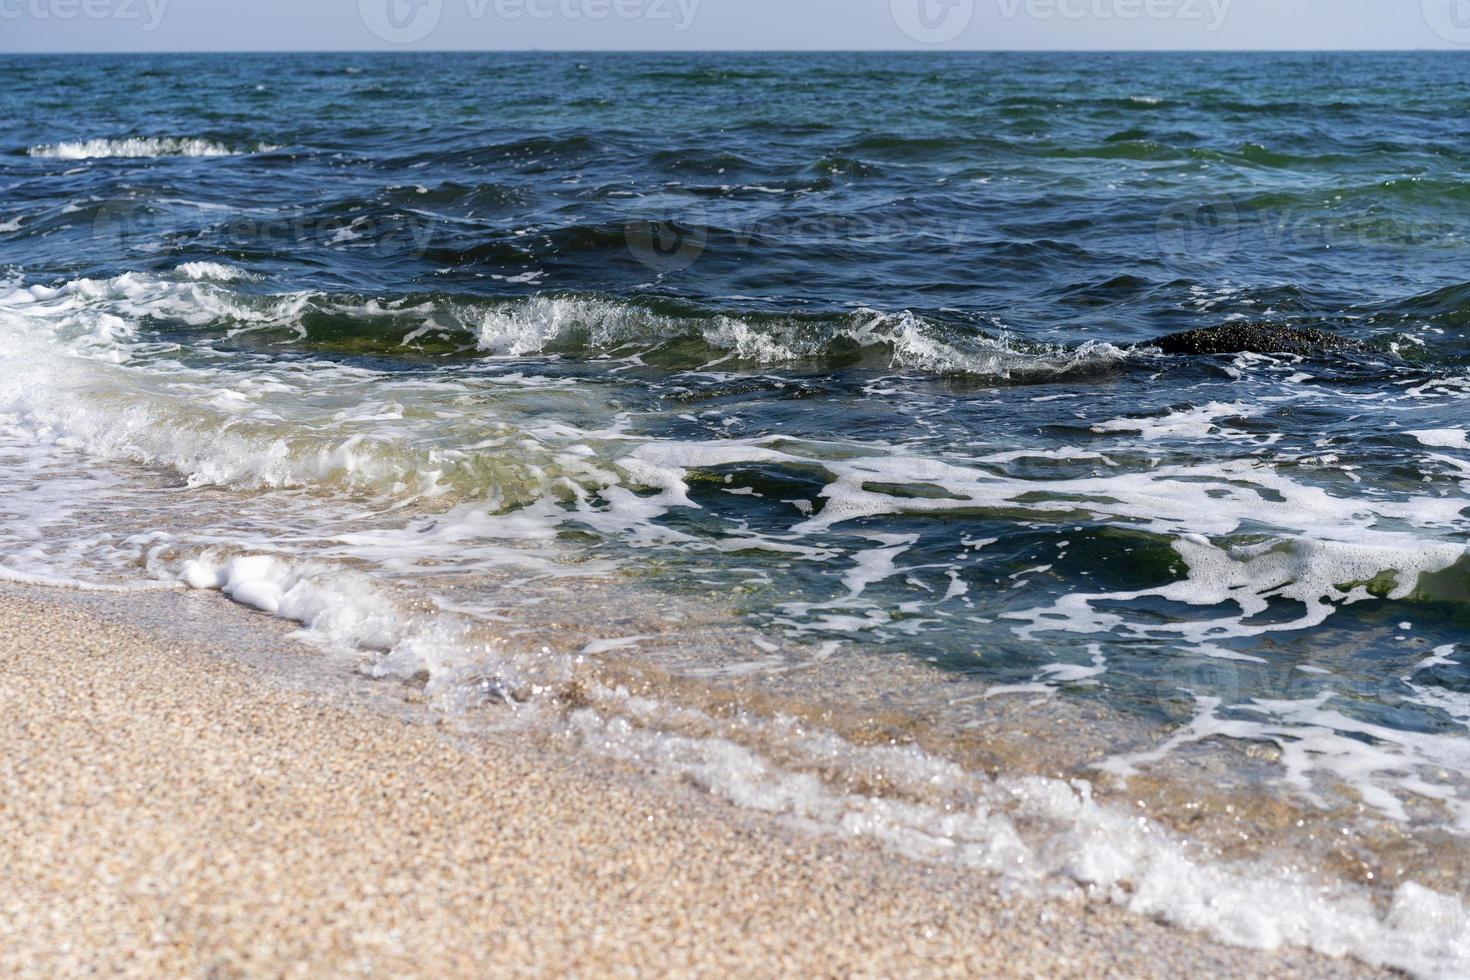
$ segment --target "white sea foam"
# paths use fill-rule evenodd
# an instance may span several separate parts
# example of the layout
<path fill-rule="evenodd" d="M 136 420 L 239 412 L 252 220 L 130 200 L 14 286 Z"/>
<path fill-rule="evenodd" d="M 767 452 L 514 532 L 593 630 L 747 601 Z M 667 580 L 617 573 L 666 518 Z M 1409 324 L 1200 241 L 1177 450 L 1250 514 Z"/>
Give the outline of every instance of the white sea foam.
<path fill-rule="evenodd" d="M 894 452 L 886 456 L 819 460 L 830 476 L 821 513 L 797 524 L 779 544 L 794 550 L 802 538 L 882 515 L 964 512 L 1023 513 L 1060 523 L 1086 517 L 1145 529 L 1171 541 L 1187 574 L 1164 587 L 1122 592 L 1070 592 L 1048 604 L 1006 613 L 1022 638 L 1043 639 L 1048 633 L 1121 637 L 1172 644 L 1184 655 L 1259 662 L 1259 658 L 1231 650 L 1230 641 L 1320 627 L 1345 606 L 1377 596 L 1391 601 L 1440 595 L 1443 575 L 1467 558 L 1463 543 L 1425 535 L 1460 528 L 1465 501 L 1432 493 L 1413 498 L 1341 497 L 1289 478 L 1274 466 L 1252 459 L 1047 481 L 1041 496 L 1037 482 Z M 1450 788 L 1424 779 L 1435 768 L 1470 775 L 1470 761 L 1459 733 L 1394 738 L 1386 728 L 1369 765 L 1354 741 L 1375 736 L 1329 706 L 1310 716 L 1284 702 L 1257 702 L 1253 708 L 1266 720 L 1234 723 L 1210 731 L 1240 740 L 1298 740 L 1300 752 L 1286 753 L 1282 783 L 1308 792 L 1317 777 L 1350 785 L 1386 817 L 1404 819 L 1403 796 L 1444 803 L 1466 831 L 1470 787 Z M 825 601 L 786 601 L 778 622 L 794 632 L 913 632 L 922 622 L 922 604 L 893 605 L 863 595 L 872 584 L 907 574 L 900 561 L 912 537 L 867 535 L 880 546 L 841 557 L 854 564 L 843 580 L 849 595 Z M 736 463 L 810 465 L 816 461 L 787 451 L 787 439 L 645 444 L 623 459 L 621 469 L 642 484 L 659 488 L 657 495 L 640 497 L 641 521 L 668 508 L 690 507 L 688 472 Z M 1030 683 L 995 689 L 990 694 L 1049 694 L 1070 680 L 1087 682 L 1102 662 L 1090 668 L 1064 664 L 1037 673 Z M 1150 598 L 1213 611 L 1211 616 L 1163 620 L 1133 611 Z M 882 486 L 932 487 L 930 494 L 894 496 Z M 1235 544 L 1227 539 L 1246 528 L 1271 535 Z M 1290 617 L 1262 616 L 1281 602 L 1295 611 Z M 1207 415 L 1238 414 L 1236 407 L 1217 407 Z M 831 553 L 811 558 L 831 562 Z"/>
<path fill-rule="evenodd" d="M 1202 645 L 1255 631 L 1302 628 L 1330 615 L 1333 603 L 1367 594 L 1336 591 L 1335 586 L 1399 572 L 1391 596 L 1407 597 L 1422 572 L 1443 570 L 1461 553 L 1403 528 L 1454 529 L 1463 508 L 1459 499 L 1426 495 L 1404 500 L 1338 496 L 1288 478 L 1268 463 L 1246 460 L 1047 481 L 1041 498 L 1035 481 L 1005 477 L 981 468 L 897 453 L 818 460 L 781 442 L 635 443 L 611 460 L 605 455 L 627 436 L 549 428 L 507 430 L 503 438 L 433 445 L 427 426 L 406 420 L 401 405 L 373 403 L 359 395 L 363 381 L 396 382 L 333 365 L 298 368 L 299 377 L 250 379 L 234 373 L 227 387 L 212 375 L 162 364 L 158 375 L 79 364 L 74 355 L 124 365 L 139 347 L 134 318 L 160 315 L 198 322 L 289 323 L 309 300 L 300 294 L 251 300 L 209 281 L 238 271 L 212 265 L 178 270 L 185 282 L 134 276 L 20 290 L 0 299 L 0 316 L 11 316 L 16 338 L 4 387 L 10 406 L 52 436 L 97 454 L 170 467 L 195 484 L 282 487 L 336 482 L 412 495 L 439 495 L 456 473 L 490 475 L 476 451 L 542 443 L 547 453 L 527 466 L 502 471 L 506 482 L 527 482 L 522 501 L 538 499 L 558 486 L 573 506 L 543 515 L 548 525 L 570 520 L 643 546 L 691 539 L 657 521 L 672 509 L 693 507 L 687 483 L 689 470 L 739 464 L 816 465 L 830 473 L 822 513 L 798 524 L 782 540 L 739 534 L 727 546 L 777 549 L 817 558 L 828 553 L 799 540 L 864 517 L 982 509 L 1063 521 L 1085 514 L 1173 537 L 1234 534 L 1247 522 L 1276 529 L 1290 546 L 1266 545 L 1256 554 L 1188 544 L 1192 577 L 1158 596 L 1207 606 L 1249 598 L 1252 612 L 1176 631 L 1182 640 Z M 1098 424 L 1104 433 L 1218 433 L 1220 419 L 1251 414 L 1248 406 L 1212 403 L 1194 411 Z M 546 313 L 502 322 L 495 343 L 507 351 L 545 348 L 552 333 L 524 328 L 567 321 L 557 299 L 518 308 Z M 1066 608 L 1036 610 L 1030 627 L 1093 631 L 1124 626 L 1117 618 L 1093 617 L 1090 606 L 1120 597 L 1077 595 Z M 1235 629 L 1273 595 L 1303 600 L 1306 616 L 1289 624 Z M 984 457 L 993 464 L 1026 458 L 1111 461 L 1098 452 L 1020 450 Z M 617 317 L 628 309 L 611 303 L 601 323 L 610 344 L 621 334 Z M 933 485 L 940 494 L 894 497 L 883 485 Z M 511 501 L 509 483 L 479 481 L 478 488 L 492 500 Z M 317 404 L 329 425 L 302 413 Z"/>
<path fill-rule="evenodd" d="M 1325 885 L 1264 864 L 1220 864 L 1202 860 L 1190 843 L 1136 813 L 1096 801 L 1087 782 L 1041 778 L 985 777 L 911 747 L 861 748 L 788 719 L 744 716 L 723 721 L 696 711 L 592 685 L 593 708 L 576 711 L 568 723 L 589 751 L 632 761 L 649 770 L 690 781 L 732 804 L 785 818 L 806 831 L 866 839 L 912 859 L 950 863 L 995 876 L 1002 888 L 1051 897 L 1062 887 L 1238 945 L 1266 949 L 1295 945 L 1409 971 L 1425 978 L 1457 977 L 1470 961 L 1470 918 L 1462 901 L 1411 884 L 1399 887 L 1386 911 L 1378 910 L 1367 891 L 1350 885 Z M 406 678 L 427 671 L 430 693 L 453 705 L 469 697 L 516 701 L 528 679 L 566 678 L 569 664 L 506 648 L 493 652 L 468 637 L 465 624 L 451 614 L 408 615 L 369 577 L 316 563 L 300 563 L 262 554 L 223 558 L 207 555 L 184 564 L 179 576 L 192 587 L 218 589 L 237 601 L 304 624 L 304 637 L 329 649 L 371 655 L 364 669 L 373 674 Z M 849 774 L 894 787 L 894 795 L 855 795 L 840 787 Z M 586 651 L 617 652 L 647 638 L 621 637 L 589 645 Z M 778 765 L 756 743 L 777 744 L 785 761 Z"/>
<path fill-rule="evenodd" d="M 29 545 L 0 574 L 63 582 L 76 554 L 125 555 L 160 588 L 180 581 L 301 624 L 304 636 L 386 677 L 428 676 L 430 693 L 444 701 L 519 697 L 574 668 L 565 659 L 486 640 L 484 611 L 401 591 L 417 579 L 512 567 L 537 576 L 607 574 L 612 561 L 560 568 L 551 550 L 560 529 L 592 530 L 629 546 L 767 550 L 816 565 L 840 562 L 841 593 L 832 602 L 788 605 L 790 620 L 842 630 L 919 629 L 923 608 L 887 609 L 881 587 L 915 571 L 918 535 L 877 532 L 857 522 L 886 515 L 1007 514 L 1041 525 L 1098 520 L 1169 540 L 1188 573 L 1172 585 L 1134 592 L 1073 595 L 1014 613 L 1023 637 L 1055 630 L 1170 642 L 1193 654 L 1230 656 L 1229 640 L 1317 625 L 1369 594 L 1408 600 L 1463 558 L 1461 500 L 1434 491 L 1340 497 L 1262 458 L 1138 465 L 1123 462 L 1172 438 L 1258 438 L 1229 425 L 1258 411 L 1243 402 L 1096 423 L 1094 448 L 980 450 L 972 460 L 932 459 L 895 445 L 814 445 L 790 438 L 661 441 L 639 436 L 588 387 L 541 381 L 527 371 L 482 382 L 394 376 L 325 362 L 231 361 L 231 371 L 214 369 L 206 346 L 189 365 L 139 325 L 148 316 L 193 324 L 293 326 L 316 297 L 251 297 L 224 286 L 241 270 L 199 262 L 161 278 L 135 275 L 15 289 L 0 300 L 0 429 L 39 452 L 68 450 L 170 470 L 192 485 L 304 488 L 296 495 L 238 496 L 233 537 L 210 526 L 193 538 L 175 526 L 120 543 L 95 528 L 69 552 L 55 511 L 22 492 L 6 502 L 33 523 Z M 912 749 L 868 750 L 780 721 L 703 719 L 699 738 L 675 708 L 607 691 L 572 721 L 588 746 L 691 779 L 719 796 L 832 833 L 862 836 L 918 858 L 954 861 L 1043 893 L 1068 880 L 1127 908 L 1250 946 L 1303 945 L 1442 977 L 1464 972 L 1467 925 L 1461 901 L 1406 884 L 1385 913 L 1350 885 L 1324 887 L 1269 868 L 1210 864 L 1162 827 L 1093 800 L 1085 783 L 983 777 Z M 1215 736 L 1277 742 L 1285 781 L 1311 797 L 1328 776 L 1353 787 L 1368 807 L 1402 819 L 1407 799 L 1443 805 L 1464 825 L 1467 798 L 1434 771 L 1470 772 L 1460 741 L 1361 723 L 1328 698 L 1207 704 L 1173 741 L 1109 763 L 1119 773 L 1144 769 L 1179 747 Z M 741 358 L 776 361 L 819 351 L 834 335 L 719 318 L 662 320 L 624 305 L 551 298 L 501 306 L 476 321 L 485 351 L 523 356 L 573 341 L 606 348 L 689 333 Z M 739 527 L 712 545 L 661 518 L 699 506 L 693 471 L 735 466 L 788 467 L 822 475 L 821 510 L 808 505 L 780 535 Z M 954 346 L 917 319 L 859 313 L 840 334 L 866 347 L 888 345 L 895 364 L 939 371 L 963 356 L 966 371 L 1054 370 L 1087 354 L 1018 354 L 1003 345 Z M 486 393 L 526 391 L 533 400 L 564 399 L 568 417 L 617 418 L 596 432 L 546 418 L 508 419 Z M 1100 645 L 1090 646 L 1090 663 L 1052 663 L 1033 672 L 1030 693 L 1098 682 L 1110 668 Z M 1128 616 L 1128 600 L 1159 599 L 1212 610 L 1213 618 L 1176 623 Z M 841 773 L 877 770 L 903 789 L 903 800 L 843 790 Z M 431 306 L 361 301 L 353 309 L 420 325 L 448 312 Z M 1424 665 L 1406 681 L 1422 702 L 1464 719 L 1470 707 L 1425 680 Z M 1040 482 L 1005 475 L 1015 463 L 1097 473 Z M 1275 599 L 1297 602 L 1301 613 L 1282 623 L 1259 618 Z M 867 540 L 859 550 L 837 550 L 822 537 L 833 530 Z M 951 574 L 944 601 L 967 599 L 969 586 Z M 586 650 L 612 654 L 633 638 L 616 636 Z M 392 513 L 432 498 L 434 513 Z M 22 474 L 24 486 L 48 484 L 39 473 Z M 351 515 L 377 510 L 379 519 L 354 524 Z M 765 659 L 726 669 L 768 669 Z M 779 766 L 761 744 L 779 743 Z"/>
<path fill-rule="evenodd" d="M 131 137 L 120 139 L 99 139 L 34 146 L 28 151 L 31 157 L 70 160 L 109 158 L 208 157 L 229 156 L 253 152 L 262 152 L 270 148 L 262 143 L 249 150 L 234 149 L 218 143 L 196 138 Z"/>
<path fill-rule="evenodd" d="M 301 330 L 300 315 L 313 306 L 339 316 L 391 316 L 405 320 L 405 345 L 429 333 L 468 331 L 488 355 L 517 357 L 566 351 L 635 353 L 682 337 L 702 340 L 712 348 L 715 364 L 724 359 L 773 364 L 821 357 L 839 340 L 871 351 L 884 350 L 894 369 L 936 374 L 959 374 L 996 379 L 1041 379 L 1109 369 L 1126 360 L 1127 352 L 1107 344 L 1089 343 L 1075 349 L 1022 350 L 1004 341 L 980 337 L 945 337 L 945 330 L 912 315 L 861 311 L 841 319 L 816 322 L 774 319 L 751 321 L 732 316 L 672 317 L 619 301 L 544 295 L 486 305 L 384 304 L 372 298 L 357 303 L 302 292 L 260 296 L 233 292 L 225 284 L 258 277 L 218 262 L 192 262 L 178 266 L 172 279 L 128 273 L 108 280 L 75 280 L 56 287 L 33 286 L 8 299 L 12 307 L 29 300 L 28 314 L 52 318 L 98 307 L 113 315 L 160 316 L 198 325 L 228 322 L 238 331 L 262 328 Z"/>
<path fill-rule="evenodd" d="M 1197 439 L 1226 432 L 1238 435 L 1242 434 L 1219 424 L 1221 419 L 1248 418 L 1256 413 L 1257 409 L 1239 402 L 1228 404 L 1213 402 L 1196 408 L 1169 412 L 1160 418 L 1139 418 L 1117 419 L 1094 424 L 1091 430 L 1097 433 L 1137 433 L 1147 441 L 1175 438 Z"/>
<path fill-rule="evenodd" d="M 16 289 L 0 297 L 0 311 L 9 311 L 33 321 L 33 329 L 57 332 L 57 339 L 66 342 L 75 331 L 103 317 L 134 319 L 156 316 L 200 326 L 224 321 L 246 325 L 253 324 L 288 325 L 312 300 L 308 293 L 289 293 L 266 297 L 251 297 L 236 293 L 212 281 L 220 276 L 231 278 L 239 271 L 213 262 L 181 265 L 170 278 L 128 273 L 109 279 L 77 279 L 56 286 L 36 285 Z"/>
<path fill-rule="evenodd" d="M 1136 774 L 1185 746 L 1220 737 L 1258 743 L 1268 742 L 1276 744 L 1286 781 L 1306 799 L 1321 803 L 1317 777 L 1328 776 L 1332 781 L 1352 786 L 1364 803 L 1392 819 L 1408 822 L 1410 816 L 1399 796 L 1416 797 L 1445 807 L 1461 832 L 1470 832 L 1470 797 L 1465 786 L 1445 778 L 1448 773 L 1464 773 L 1470 765 L 1470 745 L 1462 738 L 1394 729 L 1354 719 L 1332 705 L 1336 695 L 1329 691 L 1315 697 L 1289 701 L 1254 699 L 1229 707 L 1217 697 L 1197 697 L 1198 715 L 1159 746 L 1144 752 L 1117 756 L 1098 764 L 1098 768 L 1124 777 Z M 1241 717 L 1225 718 L 1220 712 L 1227 707 Z"/>
<path fill-rule="evenodd" d="M 735 359 L 768 365 L 823 356 L 835 341 L 848 341 L 862 348 L 887 347 L 894 368 L 940 374 L 965 374 L 1003 379 L 1018 376 L 1045 376 L 1107 369 L 1120 363 L 1129 355 L 1113 345 L 1092 342 L 1075 349 L 1020 350 L 1005 342 L 978 336 L 946 339 L 938 327 L 910 313 L 888 314 L 863 309 L 836 323 L 773 319 L 749 320 L 734 316 L 678 317 L 658 314 L 621 302 L 562 296 L 538 296 L 481 312 L 477 327 L 480 349 L 499 355 L 521 356 L 573 346 L 593 350 L 611 350 L 630 345 L 656 344 L 684 337 L 697 338 Z"/>
<path fill-rule="evenodd" d="M 203 280 L 207 281 L 226 282 L 255 278 L 248 273 L 240 269 L 220 263 L 208 262 L 191 262 L 179 265 L 175 270 L 177 274 L 186 279 L 198 281 Z"/>
<path fill-rule="evenodd" d="M 1024 636 L 1055 630 L 1159 638 L 1176 637 L 1197 651 L 1231 657 L 1217 646 L 1227 639 L 1299 630 L 1321 625 L 1342 605 L 1370 598 L 1369 584 L 1378 579 L 1380 592 L 1393 600 L 1411 596 L 1425 574 L 1444 571 L 1465 558 L 1465 546 L 1450 542 L 1431 544 L 1414 537 L 1363 529 L 1355 541 L 1308 539 L 1224 548 L 1198 537 L 1181 537 L 1172 544 L 1189 569 L 1186 578 L 1157 588 L 1127 592 L 1069 594 L 1050 606 L 1006 615 L 1029 624 L 1018 631 Z M 1124 613 L 1099 611 L 1099 606 L 1112 607 L 1150 597 L 1201 607 L 1236 609 L 1218 618 L 1171 623 L 1130 623 Z M 1293 600 L 1303 607 L 1299 618 L 1281 622 L 1253 622 L 1277 599 Z"/>
<path fill-rule="evenodd" d="M 1405 970 L 1426 978 L 1457 977 L 1470 963 L 1470 912 L 1460 900 L 1409 883 L 1397 889 L 1387 910 L 1378 909 L 1368 891 L 1348 884 L 1326 885 L 1265 864 L 1222 864 L 1202 860 L 1191 843 L 1134 812 L 1093 800 L 1090 784 L 1037 777 L 985 777 L 911 747 L 862 748 L 785 718 L 726 720 L 595 685 L 590 689 L 595 707 L 574 712 L 569 723 L 587 749 L 692 782 L 738 806 L 779 816 L 808 831 L 868 839 L 912 859 L 950 863 L 994 875 L 1005 889 L 1050 896 L 1068 882 L 1093 901 L 1104 901 L 1241 946 L 1265 949 L 1294 945 Z M 526 673 L 510 649 L 494 657 L 468 643 L 464 625 L 445 613 L 428 619 L 407 616 L 364 575 L 260 554 L 226 559 L 207 556 L 187 563 L 179 574 L 192 587 L 219 589 L 240 602 L 304 624 L 307 638 L 333 649 L 373 653 L 372 673 L 404 677 L 428 670 L 431 691 L 450 698 L 465 691 L 510 700 Z M 855 795 L 839 787 L 849 773 L 894 787 L 895 795 Z M 588 647 L 613 653 L 645 638 L 625 636 Z M 759 742 L 777 743 L 788 761 L 779 765 L 755 746 Z M 544 658 L 530 672 L 547 676 Z M 1205 729 L 1194 726 L 1188 736 L 1206 737 Z M 696 727 L 703 735 L 677 734 Z"/>
<path fill-rule="evenodd" d="M 508 648 L 499 651 L 474 635 L 472 623 L 450 611 L 408 611 L 373 576 L 321 562 L 294 560 L 273 555 L 247 554 L 226 557 L 211 551 L 184 563 L 175 574 L 190 588 L 218 590 L 236 602 L 302 625 L 301 638 L 330 651 L 364 658 L 359 669 L 375 676 L 407 679 L 419 675 L 428 677 L 427 692 L 449 709 L 480 699 L 509 699 L 528 686 L 533 672 L 541 680 L 563 676 L 566 668 L 562 660 L 526 653 L 518 664 Z"/>
<path fill-rule="evenodd" d="M 1096 679 L 1107 673 L 1107 660 L 1098 644 L 1088 644 L 1090 666 L 1068 663 L 1055 663 L 1044 666 L 1037 671 L 1030 682 L 1011 685 L 993 685 L 986 690 L 978 699 L 987 699 L 1000 696 L 1027 695 L 1052 695 L 1060 692 L 1065 685 L 1091 685 L 1096 683 Z"/>
<path fill-rule="evenodd" d="M 1189 843 L 1143 817 L 1093 799 L 1089 784 L 1042 778 L 984 777 L 913 748 L 860 748 L 787 719 L 721 721 L 698 712 L 594 686 L 595 707 L 573 713 L 570 723 L 587 749 L 693 782 L 734 805 L 777 815 L 809 831 L 867 839 L 913 859 L 951 863 L 996 876 L 1003 887 L 1029 894 L 1052 895 L 1067 882 L 1089 897 L 1210 935 L 1224 942 L 1265 949 L 1296 945 L 1435 978 L 1457 976 L 1470 960 L 1470 921 L 1462 901 L 1411 884 L 1401 886 L 1382 912 L 1366 891 L 1351 885 L 1325 885 L 1264 864 L 1220 864 L 1201 860 Z M 373 654 L 371 673 L 405 677 L 428 670 L 431 691 L 453 700 L 457 691 L 509 699 L 524 674 L 512 652 L 487 658 L 484 648 L 471 651 L 462 625 L 451 617 L 409 618 L 366 577 L 319 565 L 294 563 L 271 556 L 250 555 L 229 559 L 202 558 L 186 563 L 180 575 L 193 587 L 220 589 L 238 601 L 305 624 L 307 638 L 331 648 Z M 875 774 L 898 795 L 854 795 L 840 788 L 844 774 Z M 751 741 L 778 743 L 788 762 L 778 765 Z M 641 639 L 623 637 L 592 647 L 615 652 Z M 691 728 L 703 729 L 702 735 L 675 734 Z"/>
<path fill-rule="evenodd" d="M 589 751 L 633 761 L 648 769 L 691 781 L 732 804 L 779 816 L 808 831 L 869 840 L 912 859 L 950 863 L 994 876 L 1004 888 L 1035 895 L 1055 895 L 1060 887 L 1235 944 L 1266 949 L 1292 944 L 1407 970 L 1423 977 L 1457 977 L 1470 956 L 1464 903 L 1410 883 L 1399 888 L 1386 910 L 1379 910 L 1366 890 L 1349 885 L 1325 885 L 1264 864 L 1219 864 L 1202 859 L 1190 843 L 1140 815 L 1094 800 L 1088 783 L 1041 778 L 985 777 L 911 747 L 861 748 L 787 719 L 723 719 L 593 685 L 593 708 L 574 712 L 569 724 Z M 329 650 L 358 655 L 370 674 L 405 678 L 427 672 L 429 692 L 448 706 L 488 698 L 516 703 L 539 682 L 568 676 L 569 663 L 507 646 L 491 650 L 453 613 L 408 612 L 374 577 L 321 562 L 299 561 L 268 554 L 210 554 L 186 561 L 174 574 L 190 587 L 220 590 L 239 603 L 303 624 L 303 637 Z M 892 795 L 854 794 L 841 787 L 849 774 L 895 790 Z M 1085 680 L 1103 666 L 1091 669 L 1062 667 L 1041 672 L 1055 679 Z M 643 638 L 617 637 L 587 649 L 614 653 Z M 780 745 L 779 764 L 758 745 Z"/>
<path fill-rule="evenodd" d="M 912 748 L 859 749 L 825 733 L 809 731 L 791 720 L 758 721 L 745 717 L 729 729 L 707 721 L 711 731 L 700 738 L 670 733 L 667 707 L 620 692 L 602 692 L 598 708 L 579 711 L 571 719 L 589 748 L 692 782 L 737 805 L 777 815 L 809 830 L 867 839 L 915 859 L 951 863 L 997 875 L 1004 887 L 1031 893 L 1051 893 L 1062 882 L 1073 882 L 1089 897 L 1210 935 L 1226 943 L 1264 949 L 1295 945 L 1434 978 L 1460 976 L 1470 965 L 1470 912 L 1460 900 L 1409 883 L 1399 888 L 1386 912 L 1378 911 L 1368 891 L 1349 885 L 1328 886 L 1264 865 L 1210 863 L 1200 858 L 1196 847 L 1139 814 L 1093 800 L 1089 784 L 1037 777 L 984 778 Z M 876 771 L 909 799 L 851 794 L 820 778 L 835 767 L 845 772 Z M 778 741 L 793 762 L 779 767 L 744 743 L 732 729 Z"/>
<path fill-rule="evenodd" d="M 1413 436 L 1423 445 L 1428 447 L 1470 449 L 1470 437 L 1464 429 L 1454 428 L 1410 431 L 1409 435 Z"/>
<path fill-rule="evenodd" d="M 401 496 L 436 495 L 440 478 L 455 468 L 488 496 L 504 490 L 494 479 L 497 471 L 456 448 L 419 447 L 395 430 L 378 431 L 384 414 L 359 408 L 361 382 L 377 377 L 371 372 L 325 363 L 305 363 L 286 369 L 297 375 L 292 382 L 183 366 L 169 359 L 157 362 L 158 349 L 139 340 L 136 324 L 142 316 L 164 316 L 202 325 L 224 318 L 249 324 L 289 322 L 308 300 L 298 293 L 253 303 L 210 282 L 164 280 L 126 274 L 107 281 L 77 280 L 58 287 L 30 286 L 0 297 L 0 326 L 8 340 L 0 355 L 0 411 L 17 414 L 40 436 L 104 458 L 129 460 L 176 471 L 194 485 L 289 487 L 338 482 Z M 537 468 L 513 465 L 501 471 L 507 479 L 537 481 Z M 339 424 L 323 434 L 303 411 L 313 408 Z M 228 269 L 222 267 L 191 270 L 210 277 Z"/>
<path fill-rule="evenodd" d="M 19 570 L 0 564 L 0 580 L 22 584 L 89 592 L 130 593 L 154 591 L 168 591 L 177 587 L 175 583 L 168 582 L 152 583 L 134 583 L 124 584 L 104 582 L 92 582 L 72 577 L 49 575 Z"/>

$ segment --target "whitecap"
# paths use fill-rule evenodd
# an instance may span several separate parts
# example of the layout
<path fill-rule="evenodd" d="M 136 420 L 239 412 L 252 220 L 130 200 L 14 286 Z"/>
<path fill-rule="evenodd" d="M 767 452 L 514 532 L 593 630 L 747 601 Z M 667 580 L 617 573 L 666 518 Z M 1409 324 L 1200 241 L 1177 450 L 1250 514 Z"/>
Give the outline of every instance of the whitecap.
<path fill-rule="evenodd" d="M 1436 448 L 1447 448 L 1470 449 L 1470 437 L 1464 429 L 1454 428 L 1410 431 L 1408 434 L 1413 436 L 1424 446 Z"/>
<path fill-rule="evenodd" d="M 120 139 L 97 139 L 32 146 L 28 152 L 31 157 L 67 160 L 114 158 L 204 157 L 220 157 L 267 151 L 274 148 L 261 143 L 251 149 L 236 149 L 212 141 L 196 138 L 131 137 Z"/>

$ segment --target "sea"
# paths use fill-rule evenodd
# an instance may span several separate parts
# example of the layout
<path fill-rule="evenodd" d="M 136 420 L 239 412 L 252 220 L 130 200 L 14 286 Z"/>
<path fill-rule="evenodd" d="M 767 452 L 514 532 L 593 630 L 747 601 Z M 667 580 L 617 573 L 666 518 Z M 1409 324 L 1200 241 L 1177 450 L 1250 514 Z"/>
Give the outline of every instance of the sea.
<path fill-rule="evenodd" d="M 302 657 L 475 726 L 546 726 L 596 764 L 637 766 L 812 833 L 865 839 L 903 859 L 958 864 L 1006 889 L 1080 905 L 1102 901 L 1239 946 L 1304 946 L 1430 977 L 1470 976 L 1470 58 L 1447 54 L 424 54 L 0 57 L 0 580 L 122 595 L 204 589 L 296 626 Z M 1242 322 L 1322 330 L 1354 343 L 1316 354 L 1165 355 L 1152 341 L 1165 334 Z"/>

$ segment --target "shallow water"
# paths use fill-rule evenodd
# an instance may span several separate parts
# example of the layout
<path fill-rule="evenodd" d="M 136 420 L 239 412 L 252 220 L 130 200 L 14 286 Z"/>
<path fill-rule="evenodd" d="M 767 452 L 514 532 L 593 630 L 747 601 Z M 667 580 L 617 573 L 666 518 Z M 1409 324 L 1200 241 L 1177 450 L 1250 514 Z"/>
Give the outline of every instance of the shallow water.
<path fill-rule="evenodd" d="M 1463 965 L 1470 814 L 1470 586 L 1466 574 L 1470 286 L 1455 271 L 1470 221 L 1461 61 L 1445 56 L 331 56 L 0 59 L 0 513 L 0 576 L 109 589 L 201 587 L 292 620 L 375 675 L 420 683 L 450 711 L 549 711 L 591 750 L 639 757 L 741 803 L 983 868 L 1020 887 L 1060 881 L 1239 943 L 1295 942 L 1447 976 Z M 1147 345 L 1158 334 L 1242 319 L 1332 329 L 1365 349 L 1316 357 L 1168 358 Z"/>

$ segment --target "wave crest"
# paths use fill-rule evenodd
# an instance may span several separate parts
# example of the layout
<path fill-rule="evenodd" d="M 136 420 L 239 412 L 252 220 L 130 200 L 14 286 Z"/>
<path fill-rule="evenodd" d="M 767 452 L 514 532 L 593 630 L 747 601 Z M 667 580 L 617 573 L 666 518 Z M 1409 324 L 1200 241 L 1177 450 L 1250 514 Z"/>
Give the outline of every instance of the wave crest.
<path fill-rule="evenodd" d="M 536 296 L 483 309 L 474 328 L 478 348 L 490 354 L 520 356 L 544 353 L 605 354 L 631 350 L 666 363 L 671 346 L 685 341 L 686 367 L 707 366 L 734 361 L 768 366 L 809 360 L 890 368 L 944 376 L 969 376 L 1000 380 L 1028 380 L 1110 369 L 1126 359 L 1127 352 L 1110 344 L 1093 342 L 1074 348 L 1045 345 L 1026 345 L 931 321 L 911 312 L 887 313 L 869 309 L 829 316 L 789 316 L 765 314 L 669 314 L 625 302 L 575 296 Z"/>
<path fill-rule="evenodd" d="M 353 354 L 520 357 L 621 358 L 668 370 L 729 369 L 815 364 L 823 368 L 854 367 L 1006 383 L 1020 383 L 1106 372 L 1127 361 L 1130 352 L 1106 342 L 1089 342 L 1077 347 L 1029 343 L 904 311 L 890 313 L 865 308 L 848 313 L 721 312 L 656 300 L 632 301 L 582 294 L 541 294 L 505 299 L 443 294 L 379 297 L 315 292 L 261 293 L 240 287 L 259 278 L 243 270 L 213 262 L 189 262 L 164 277 L 131 272 L 108 280 L 78 280 L 55 287 L 34 286 L 24 291 L 30 301 L 67 297 L 135 322 L 145 318 L 225 335 L 243 342 L 297 345 L 319 352 Z"/>
<path fill-rule="evenodd" d="M 264 144 L 248 149 L 237 149 L 200 138 L 131 137 L 120 139 L 97 139 L 32 146 L 27 155 L 37 158 L 72 160 L 115 158 L 210 157 L 232 156 L 267 151 L 273 148 Z"/>

